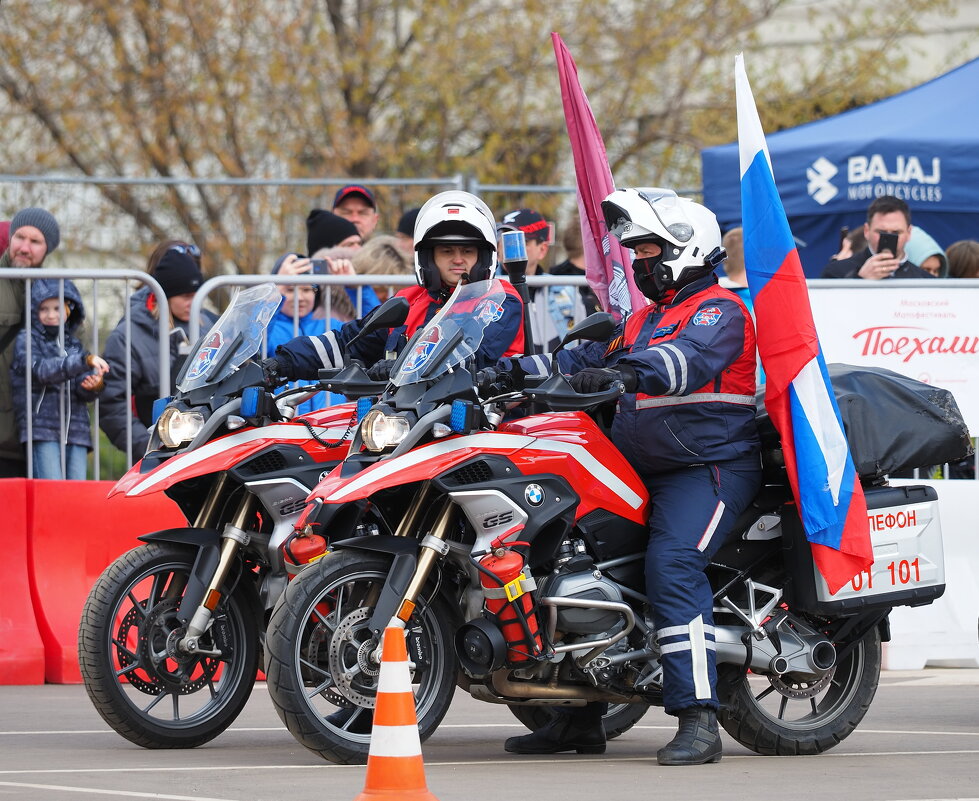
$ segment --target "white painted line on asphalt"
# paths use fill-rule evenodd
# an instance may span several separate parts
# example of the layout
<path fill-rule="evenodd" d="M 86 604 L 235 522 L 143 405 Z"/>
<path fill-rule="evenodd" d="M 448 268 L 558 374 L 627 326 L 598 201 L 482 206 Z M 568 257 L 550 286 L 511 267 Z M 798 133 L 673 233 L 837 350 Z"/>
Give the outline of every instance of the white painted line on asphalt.
<path fill-rule="evenodd" d="M 0 781 L 0 787 L 8 787 L 41 790 L 49 790 L 76 793 L 95 794 L 102 796 L 115 796 L 132 798 L 155 799 L 161 799 L 165 801 L 235 801 L 231 799 L 224 799 L 204 797 L 198 795 L 190 796 L 102 789 L 83 788 L 55 785 L 8 782 Z"/>
<path fill-rule="evenodd" d="M 298 770 L 365 770 L 365 765 L 341 765 L 326 763 L 317 765 L 301 764 L 261 765 L 231 765 L 169 766 L 135 768 L 46 769 L 26 770 L 0 770 L 0 775 L 102 774 L 151 773 Z M 499 759 L 454 761 L 425 761 L 425 769 L 437 767 L 457 768 L 461 766 L 474 766 L 548 764 L 580 762 L 586 760 L 607 763 L 655 762 L 655 755 L 628 757 L 609 757 L 607 753 L 593 757 L 569 754 L 548 755 L 544 758 L 525 759 L 511 756 Z M 963 750 L 863 752 L 855 753 L 827 752 L 819 755 L 817 759 L 845 758 L 858 759 L 870 757 L 913 756 L 925 757 L 967 755 L 979 755 L 979 750 Z M 769 758 L 758 754 L 725 754 L 723 761 Z M 811 763 L 814 757 L 810 755 L 777 757 L 780 762 L 793 759 L 804 760 Z M 914 801 L 939 801 L 936 799 L 917 799 Z M 212 801 L 194 797 L 194 801 Z M 973 801 L 973 799 L 961 799 L 958 801 Z"/>

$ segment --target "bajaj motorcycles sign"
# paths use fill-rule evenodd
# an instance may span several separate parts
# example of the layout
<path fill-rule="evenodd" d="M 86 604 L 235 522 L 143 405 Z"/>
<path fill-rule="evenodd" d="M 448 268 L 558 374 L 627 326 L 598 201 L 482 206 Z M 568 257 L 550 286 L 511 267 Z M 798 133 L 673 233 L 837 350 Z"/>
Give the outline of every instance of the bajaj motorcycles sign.
<path fill-rule="evenodd" d="M 942 201 L 941 172 L 941 160 L 938 156 L 927 159 L 899 154 L 893 157 L 886 157 L 880 154 L 850 156 L 846 162 L 845 181 L 836 165 L 824 157 L 817 158 L 806 170 L 808 193 L 818 205 L 824 205 L 841 194 L 849 201 L 868 201 L 884 195 L 890 195 L 914 203 L 936 203 Z"/>

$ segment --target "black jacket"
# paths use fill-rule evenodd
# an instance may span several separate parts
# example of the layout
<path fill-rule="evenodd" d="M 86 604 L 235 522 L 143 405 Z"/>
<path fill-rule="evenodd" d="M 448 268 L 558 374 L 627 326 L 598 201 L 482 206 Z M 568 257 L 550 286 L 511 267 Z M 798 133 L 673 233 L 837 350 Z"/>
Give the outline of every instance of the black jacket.
<path fill-rule="evenodd" d="M 863 265 L 872 255 L 870 249 L 866 248 L 861 252 L 843 260 L 832 260 L 824 267 L 820 278 L 838 278 L 857 279 L 861 277 L 857 273 Z M 903 261 L 891 278 L 933 278 L 934 276 L 916 265 L 908 261 Z"/>
<path fill-rule="evenodd" d="M 127 350 L 125 319 L 121 320 L 107 339 L 103 356 L 110 366 L 110 371 L 105 377 L 105 389 L 101 397 L 101 409 L 100 426 L 114 446 L 125 452 L 127 428 L 132 430 L 132 446 L 131 455 L 134 462 L 142 458 L 149 440 L 148 428 L 151 424 L 152 405 L 160 397 L 172 394 L 177 372 L 189 353 L 191 344 L 187 339 L 188 323 L 174 321 L 170 336 L 170 354 L 171 386 L 161 392 L 159 385 L 158 342 L 158 327 L 160 323 L 147 304 L 152 292 L 144 286 L 130 297 L 131 347 L 131 376 L 127 376 L 126 363 Z M 205 310 L 202 314 L 201 330 L 206 331 L 217 318 Z M 131 406 L 127 409 L 126 397 L 127 383 L 131 391 Z"/>

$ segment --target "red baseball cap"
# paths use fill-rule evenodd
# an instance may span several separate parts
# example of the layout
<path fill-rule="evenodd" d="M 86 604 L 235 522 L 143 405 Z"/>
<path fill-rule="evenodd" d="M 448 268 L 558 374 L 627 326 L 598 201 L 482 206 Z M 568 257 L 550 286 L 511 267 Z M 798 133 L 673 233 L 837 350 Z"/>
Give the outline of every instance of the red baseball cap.
<path fill-rule="evenodd" d="M 360 195 L 370 206 L 376 210 L 376 203 L 373 195 L 369 189 L 361 185 L 346 185 L 338 190 L 333 201 L 333 207 L 334 209 L 347 197 L 351 195 Z"/>

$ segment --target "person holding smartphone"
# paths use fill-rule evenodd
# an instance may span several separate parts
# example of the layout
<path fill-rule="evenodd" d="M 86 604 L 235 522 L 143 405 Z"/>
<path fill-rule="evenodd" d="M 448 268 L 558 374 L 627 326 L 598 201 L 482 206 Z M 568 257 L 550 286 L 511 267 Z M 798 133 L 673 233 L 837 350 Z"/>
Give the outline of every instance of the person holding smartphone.
<path fill-rule="evenodd" d="M 934 276 L 906 259 L 905 247 L 911 234 L 911 213 L 907 204 L 897 197 L 886 195 L 874 200 L 868 208 L 866 221 L 863 228 L 868 247 L 847 258 L 831 260 L 822 271 L 821 278 L 856 278 L 868 280 L 882 280 L 892 278 L 930 278 Z"/>

